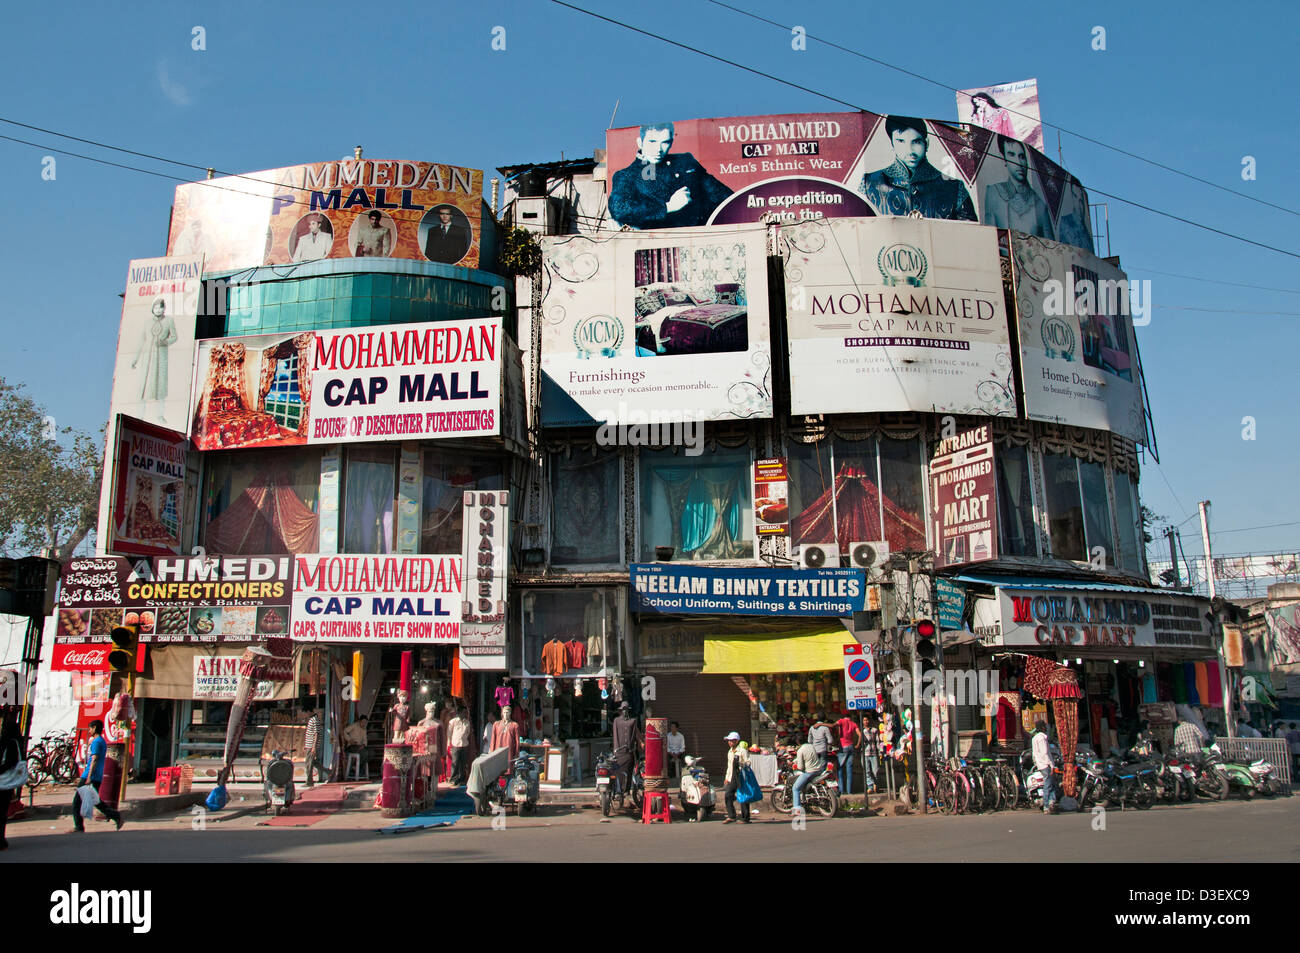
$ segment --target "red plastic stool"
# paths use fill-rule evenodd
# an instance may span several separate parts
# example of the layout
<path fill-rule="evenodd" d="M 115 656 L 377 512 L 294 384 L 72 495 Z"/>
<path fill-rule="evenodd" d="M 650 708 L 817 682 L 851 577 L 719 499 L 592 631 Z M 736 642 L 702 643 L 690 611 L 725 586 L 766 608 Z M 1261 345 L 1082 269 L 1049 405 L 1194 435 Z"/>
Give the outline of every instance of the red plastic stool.
<path fill-rule="evenodd" d="M 643 803 L 643 812 L 642 823 L 649 824 L 657 818 L 665 823 L 671 823 L 671 800 L 667 792 L 645 792 Z"/>

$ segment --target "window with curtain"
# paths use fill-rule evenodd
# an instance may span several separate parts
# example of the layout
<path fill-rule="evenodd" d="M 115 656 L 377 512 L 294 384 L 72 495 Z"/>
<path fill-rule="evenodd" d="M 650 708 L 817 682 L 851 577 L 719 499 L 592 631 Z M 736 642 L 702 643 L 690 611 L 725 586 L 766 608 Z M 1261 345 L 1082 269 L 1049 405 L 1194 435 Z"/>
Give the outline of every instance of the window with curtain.
<path fill-rule="evenodd" d="M 298 384 L 298 357 L 296 353 L 276 363 L 275 372 L 265 402 L 266 412 L 272 416 L 280 425 L 297 432 L 302 414 L 302 404 Z"/>
<path fill-rule="evenodd" d="M 841 440 L 813 445 L 790 444 L 792 534 L 794 543 L 829 543 L 837 540 L 843 553 L 854 542 L 886 540 L 892 549 L 925 549 L 925 537 L 922 472 L 919 440 L 868 439 L 860 441 Z"/>
<path fill-rule="evenodd" d="M 751 457 L 748 449 L 719 451 L 703 457 L 690 457 L 665 451 L 643 451 L 640 458 L 641 544 L 642 559 L 653 560 L 657 546 L 673 546 L 675 559 L 707 560 L 750 559 L 754 553 L 752 528 Z"/>
<path fill-rule="evenodd" d="M 881 502 L 884 534 L 882 538 L 889 543 L 891 550 L 924 550 L 926 546 L 923 482 L 920 441 L 916 439 L 901 440 L 883 439 L 879 443 Z"/>
<path fill-rule="evenodd" d="M 575 453 L 571 456 L 552 454 L 549 459 L 552 502 L 552 538 L 551 563 L 562 566 L 608 565 L 622 563 L 621 459 L 617 453 L 602 452 L 597 454 Z"/>
<path fill-rule="evenodd" d="M 1057 558 L 1081 561 L 1087 561 L 1083 515 L 1077 461 L 1073 456 L 1048 452 L 1043 454 L 1043 472 L 1052 554 Z"/>
<path fill-rule="evenodd" d="M 349 447 L 346 451 L 346 461 L 343 524 L 343 552 L 366 554 L 392 553 L 394 541 L 394 509 L 396 493 L 396 447 Z M 460 552 L 459 543 L 452 552 Z"/>
<path fill-rule="evenodd" d="M 426 451 L 422 459 L 422 491 L 420 553 L 460 553 L 462 548 L 463 494 L 464 490 L 499 490 L 506 489 L 501 461 L 488 457 L 438 449 Z"/>
<path fill-rule="evenodd" d="M 1107 490 L 1105 469 L 1098 463 L 1080 461 L 1079 466 L 1084 509 L 1086 543 L 1090 555 L 1098 546 L 1104 550 L 1106 567 L 1119 566 L 1119 557 L 1116 551 L 1113 528 Z"/>
<path fill-rule="evenodd" d="M 202 542 L 209 553 L 221 555 L 266 555 L 316 551 L 318 547 L 318 510 L 321 451 L 312 447 L 268 450 L 246 450 L 205 454 L 204 492 L 201 505 L 204 527 Z"/>
<path fill-rule="evenodd" d="M 995 450 L 995 460 L 998 498 L 999 542 L 1000 551 L 1003 555 L 1032 557 L 1037 555 L 1034 526 L 1028 447 L 998 446 Z"/>
<path fill-rule="evenodd" d="M 1116 520 L 1119 532 L 1118 543 L 1120 566 L 1126 570 L 1139 573 L 1142 571 L 1142 545 L 1138 517 L 1136 486 L 1127 474 L 1116 471 L 1113 475 L 1116 505 Z"/>

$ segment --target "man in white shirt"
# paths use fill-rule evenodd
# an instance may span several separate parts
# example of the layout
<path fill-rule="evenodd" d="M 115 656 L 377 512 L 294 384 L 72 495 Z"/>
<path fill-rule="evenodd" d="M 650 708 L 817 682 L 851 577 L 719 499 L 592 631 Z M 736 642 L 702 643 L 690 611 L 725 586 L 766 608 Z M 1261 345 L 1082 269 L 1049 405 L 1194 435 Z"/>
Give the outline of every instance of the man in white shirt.
<path fill-rule="evenodd" d="M 390 251 L 390 232 L 383 224 L 383 215 L 375 209 L 368 213 L 369 224 L 362 224 L 357 231 L 357 244 L 354 250 L 354 257 L 386 257 Z"/>
<path fill-rule="evenodd" d="M 1035 768 L 1043 773 L 1044 779 L 1043 795 L 1044 813 L 1057 814 L 1058 810 L 1056 802 L 1059 795 L 1055 773 L 1050 751 L 1047 722 L 1038 720 L 1035 724 L 1035 731 L 1031 740 L 1031 747 Z"/>
<path fill-rule="evenodd" d="M 799 774 L 792 787 L 792 810 L 795 815 L 802 813 L 802 792 L 805 786 L 823 770 L 827 762 L 816 750 L 813 744 L 809 740 L 797 749 L 794 770 Z"/>
<path fill-rule="evenodd" d="M 666 749 L 669 760 L 672 767 L 672 777 L 681 777 L 681 761 L 685 752 L 685 737 L 680 731 L 678 722 L 671 722 L 666 737 L 667 744 Z"/>
<path fill-rule="evenodd" d="M 469 747 L 472 735 L 472 728 L 466 708 L 462 707 L 457 710 L 456 717 L 452 719 L 449 725 L 449 743 L 451 755 L 451 772 L 450 781 L 452 785 L 459 785 L 465 782 Z"/>
<path fill-rule="evenodd" d="M 308 219 L 309 231 L 298 238 L 297 246 L 293 255 L 293 262 L 303 262 L 317 260 L 328 256 L 332 247 L 333 236 L 321 230 L 322 222 L 320 214 L 313 214 Z"/>

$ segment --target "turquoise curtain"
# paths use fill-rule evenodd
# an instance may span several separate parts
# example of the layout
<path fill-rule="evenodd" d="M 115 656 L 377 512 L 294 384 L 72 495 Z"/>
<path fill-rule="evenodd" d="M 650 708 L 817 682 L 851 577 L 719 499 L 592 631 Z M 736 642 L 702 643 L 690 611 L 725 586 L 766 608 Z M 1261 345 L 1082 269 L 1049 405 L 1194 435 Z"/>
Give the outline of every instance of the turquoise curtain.
<path fill-rule="evenodd" d="M 664 485 L 670 512 L 673 516 L 673 545 L 680 553 L 706 559 L 735 558 L 746 554 L 740 540 L 742 534 L 740 489 L 744 484 L 743 468 L 710 468 L 687 465 L 652 466 L 653 476 Z"/>

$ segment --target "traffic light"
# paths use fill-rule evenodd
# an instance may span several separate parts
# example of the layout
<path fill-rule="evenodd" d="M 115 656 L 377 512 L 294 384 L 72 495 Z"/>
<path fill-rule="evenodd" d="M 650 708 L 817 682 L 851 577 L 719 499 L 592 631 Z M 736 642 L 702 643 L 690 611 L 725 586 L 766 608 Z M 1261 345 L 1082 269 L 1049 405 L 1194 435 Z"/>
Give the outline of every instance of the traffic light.
<path fill-rule="evenodd" d="M 136 623 L 114 627 L 109 634 L 114 648 L 108 653 L 107 660 L 112 671 L 118 675 L 129 676 L 134 671 L 138 647 L 138 638 L 140 626 Z"/>
<path fill-rule="evenodd" d="M 914 621 L 915 652 L 921 660 L 921 667 L 922 673 L 935 668 L 937 628 L 932 620 L 925 619 Z"/>

